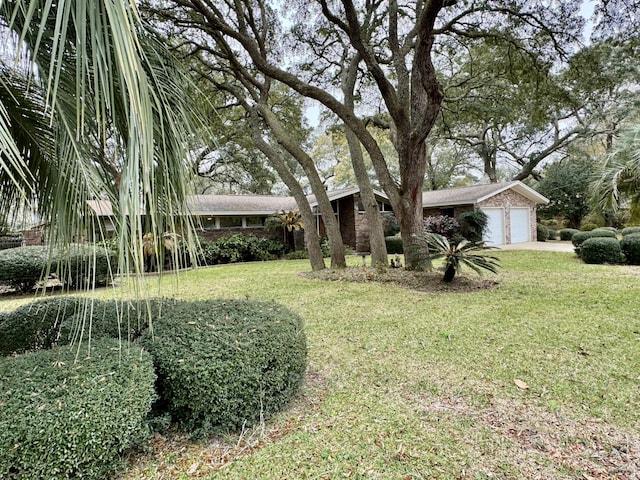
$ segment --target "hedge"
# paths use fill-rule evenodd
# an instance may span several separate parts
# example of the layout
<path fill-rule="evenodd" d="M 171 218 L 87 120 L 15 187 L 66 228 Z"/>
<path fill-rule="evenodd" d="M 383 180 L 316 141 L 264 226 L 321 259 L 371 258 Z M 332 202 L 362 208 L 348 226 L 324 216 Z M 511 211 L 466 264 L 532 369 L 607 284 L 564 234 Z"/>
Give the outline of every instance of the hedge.
<path fill-rule="evenodd" d="M 625 257 L 625 263 L 632 265 L 640 265 L 640 231 L 637 233 L 629 233 L 623 236 L 622 240 L 620 242 L 621 251 Z"/>
<path fill-rule="evenodd" d="M 634 226 L 630 227 L 627 227 L 622 229 L 621 232 L 620 232 L 623 237 L 627 235 L 638 233 L 640 233 L 640 226 Z"/>
<path fill-rule="evenodd" d="M 150 356 L 137 346 L 129 345 L 121 349 L 117 340 L 100 340 L 92 342 L 91 357 L 85 357 L 86 347 L 82 346 L 80 360 L 74 363 L 78 349 L 68 347 L 61 347 L 0 359 L 0 472 L 0 478 L 9 479 L 45 478 L 54 480 L 71 478 L 102 479 L 111 476 L 120 464 L 120 454 L 148 439 L 147 416 L 154 398 L 153 386 L 155 377 Z"/>
<path fill-rule="evenodd" d="M 622 255 L 620 243 L 616 238 L 604 237 L 592 237 L 584 241 L 581 246 L 581 257 L 585 263 L 592 264 L 604 264 L 602 263 L 615 264 L 620 263 L 622 259 Z"/>
<path fill-rule="evenodd" d="M 567 241 L 571 241 L 574 234 L 575 234 L 581 231 L 579 230 L 570 228 L 560 229 L 559 232 L 560 236 L 560 240 Z"/>
<path fill-rule="evenodd" d="M 201 240 L 201 251 L 199 257 L 199 263 L 209 265 L 254 261 L 263 261 L 276 259 L 282 257 L 284 254 L 286 247 L 282 242 L 271 239 L 258 237 L 254 235 L 235 234 L 221 238 L 215 241 Z"/>
<path fill-rule="evenodd" d="M 136 340 L 149 323 L 148 307 L 151 307 L 152 318 L 157 317 L 158 307 L 158 300 L 125 302 L 125 303 L 59 296 L 29 303 L 21 306 L 12 311 L 4 313 L 2 323 L 0 323 L 0 355 L 6 355 L 50 348 L 56 345 L 74 343 L 89 338 L 121 338 L 127 340 Z"/>
<path fill-rule="evenodd" d="M 598 237 L 603 237 L 616 238 L 616 234 L 609 230 L 597 230 L 593 231 L 581 231 L 574 234 L 571 239 L 573 245 L 576 253 L 579 256 L 581 256 L 581 252 L 582 244 L 588 239 Z"/>
<path fill-rule="evenodd" d="M 545 242 L 548 238 L 549 233 L 547 227 L 539 223 L 536 224 L 537 232 L 537 241 L 541 242 Z"/>
<path fill-rule="evenodd" d="M 111 277 L 110 266 L 116 265 L 116 256 L 114 252 L 100 247 L 73 245 L 69 251 L 51 251 L 49 247 L 35 246 L 29 246 L 9 249 L 0 251 L 0 284 L 7 285 L 25 293 L 30 292 L 46 273 L 57 273 L 58 278 L 68 287 L 75 288 L 82 288 L 93 285 L 94 280 L 96 286 L 106 285 Z"/>
<path fill-rule="evenodd" d="M 153 335 L 148 330 L 141 338 L 141 343 L 153 356 L 158 378 L 157 386 L 160 397 L 157 407 L 158 413 L 166 412 L 179 427 L 194 434 L 207 434 L 238 429 L 245 425 L 251 425 L 281 409 L 299 389 L 303 381 L 306 365 L 306 339 L 301 318 L 278 304 L 237 300 L 210 300 L 195 302 L 176 302 L 163 304 L 163 317 L 154 323 Z"/>
<path fill-rule="evenodd" d="M 385 238 L 385 242 L 388 254 L 403 254 L 403 244 L 401 236 L 389 236 Z"/>

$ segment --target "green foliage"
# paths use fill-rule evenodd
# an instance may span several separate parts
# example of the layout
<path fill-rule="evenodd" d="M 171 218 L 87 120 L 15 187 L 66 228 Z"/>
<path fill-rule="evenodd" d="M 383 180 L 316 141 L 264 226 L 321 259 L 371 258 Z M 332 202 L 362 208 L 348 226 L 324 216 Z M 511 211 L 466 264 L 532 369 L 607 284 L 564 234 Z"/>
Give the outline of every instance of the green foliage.
<path fill-rule="evenodd" d="M 22 233 L 14 233 L 2 232 L 2 224 L 0 221 L 0 250 L 12 248 L 16 248 L 22 246 L 22 243 L 24 240 Z"/>
<path fill-rule="evenodd" d="M 633 265 L 640 265 L 640 231 L 636 233 L 630 233 L 626 235 L 620 240 L 620 244 L 621 250 L 625 258 L 625 263 Z"/>
<path fill-rule="evenodd" d="M 620 232 L 623 237 L 630 234 L 640 233 L 640 226 L 630 226 L 632 227 L 627 227 L 622 229 L 621 232 Z"/>
<path fill-rule="evenodd" d="M 254 261 L 261 261 L 272 260 L 281 257 L 284 253 L 285 249 L 285 245 L 278 241 L 271 239 L 237 233 L 217 240 L 212 242 L 201 240 L 201 251 L 199 261 L 202 264 L 210 265 Z"/>
<path fill-rule="evenodd" d="M 583 218 L 589 211 L 589 185 L 595 168 L 593 159 L 586 155 L 574 151 L 572 156 L 561 161 L 553 162 L 544 168 L 543 177 L 537 187 L 537 191 L 549 199 L 549 204 L 539 206 L 537 210 L 540 216 L 546 218 L 561 216 L 567 219 L 570 227 L 577 227 Z"/>
<path fill-rule="evenodd" d="M 159 300 L 123 302 L 105 301 L 75 297 L 58 296 L 25 304 L 3 315 L 4 320 L 0 325 L 0 355 L 8 355 L 42 349 L 48 349 L 56 345 L 75 343 L 91 338 L 119 338 L 127 340 L 135 340 L 147 326 L 150 317 L 155 318 L 159 311 Z"/>
<path fill-rule="evenodd" d="M 488 217 L 484 212 L 476 208 L 475 210 L 462 213 L 457 217 L 460 227 L 459 234 L 470 242 L 482 242 L 483 236 L 488 224 Z"/>
<path fill-rule="evenodd" d="M 601 264 L 605 263 L 610 264 L 615 264 L 620 263 L 622 259 L 622 255 L 620 243 L 616 238 L 604 237 L 593 237 L 587 239 L 582 243 L 580 255 L 584 262 L 590 264 Z"/>
<path fill-rule="evenodd" d="M 160 400 L 158 409 L 167 411 L 180 426 L 190 432 L 198 434 L 235 429 L 254 423 L 277 412 L 294 396 L 303 382 L 306 365 L 306 339 L 301 318 L 289 310 L 273 303 L 232 300 L 212 300 L 195 302 L 176 302 L 163 305 L 163 317 L 154 323 L 154 333 L 146 332 L 140 340 L 153 357 L 159 379 L 158 385 Z"/>
<path fill-rule="evenodd" d="M 398 224 L 397 219 L 393 212 L 381 212 L 382 222 L 384 235 L 385 237 L 390 236 L 394 236 L 400 232 L 400 228 Z"/>
<path fill-rule="evenodd" d="M 547 227 L 548 236 L 548 240 L 556 240 L 558 237 L 558 232 L 555 228 Z"/>
<path fill-rule="evenodd" d="M 74 297 L 56 297 L 33 302 L 23 305 L 12 311 L 5 314 L 4 320 L 0 325 L 0 355 L 9 355 L 13 353 L 22 353 L 27 351 L 50 348 L 56 341 L 61 324 L 68 318 L 72 316 L 77 312 L 84 300 Z"/>
<path fill-rule="evenodd" d="M 580 230 L 583 231 L 591 231 L 599 227 L 598 226 L 598 225 L 594 223 L 585 223 L 580 226 Z"/>
<path fill-rule="evenodd" d="M 115 340 L 102 340 L 91 343 L 91 356 L 86 357 L 86 345 L 81 345 L 79 358 L 76 363 L 77 348 L 61 347 L 0 359 L 0 478 L 12 480 L 37 478 L 58 479 L 78 478 L 99 480 L 109 477 L 118 466 L 122 453 L 146 440 L 148 433 L 146 418 L 154 397 L 153 385 L 155 377 L 150 356 L 136 345 L 127 345 L 125 349 Z"/>
<path fill-rule="evenodd" d="M 538 222 L 536 226 L 537 230 L 537 241 L 541 242 L 545 242 L 548 238 L 549 233 L 547 227 L 539 223 Z"/>
<path fill-rule="evenodd" d="M 564 228 L 566 229 L 561 229 L 559 232 L 560 236 L 560 240 L 567 241 L 571 241 L 574 234 L 579 232 L 579 230 L 570 228 Z"/>
<path fill-rule="evenodd" d="M 603 227 L 599 227 L 592 230 L 592 232 L 595 231 L 595 232 L 604 231 L 608 231 L 612 232 L 617 235 L 618 234 L 618 230 L 614 227 L 610 227 L 607 226 Z"/>
<path fill-rule="evenodd" d="M 395 236 L 389 236 L 385 237 L 385 242 L 388 254 L 403 254 L 403 245 L 401 236 L 393 235 Z"/>
<path fill-rule="evenodd" d="M 499 267 L 498 259 L 496 257 L 478 253 L 492 247 L 486 247 L 482 244 L 469 242 L 464 239 L 458 242 L 449 242 L 446 237 L 438 234 L 426 233 L 427 234 L 416 235 L 413 246 L 420 257 L 428 259 L 428 264 L 436 259 L 443 258 L 445 262 L 444 282 L 451 282 L 460 270 L 462 265 L 466 265 L 481 276 L 482 270 L 487 270 L 496 274 Z"/>
<path fill-rule="evenodd" d="M 590 238 L 599 237 L 606 237 L 615 238 L 616 234 L 609 230 L 601 229 L 603 230 L 597 229 L 599 230 L 584 231 L 580 231 L 574 234 L 571 239 L 572 243 L 574 247 L 578 247 L 586 240 Z"/>
<path fill-rule="evenodd" d="M 41 278 L 46 269 L 50 250 L 46 247 L 32 246 L 8 249 L 0 251 L 0 284 L 10 286 L 17 289 L 22 292 L 28 292 L 32 290 L 36 284 Z"/>
<path fill-rule="evenodd" d="M 451 238 L 454 236 L 459 235 L 460 231 L 460 224 L 455 218 L 444 215 L 437 215 L 435 216 L 429 216 L 424 219 L 424 231 L 427 233 L 432 233 L 441 235 L 447 238 Z"/>

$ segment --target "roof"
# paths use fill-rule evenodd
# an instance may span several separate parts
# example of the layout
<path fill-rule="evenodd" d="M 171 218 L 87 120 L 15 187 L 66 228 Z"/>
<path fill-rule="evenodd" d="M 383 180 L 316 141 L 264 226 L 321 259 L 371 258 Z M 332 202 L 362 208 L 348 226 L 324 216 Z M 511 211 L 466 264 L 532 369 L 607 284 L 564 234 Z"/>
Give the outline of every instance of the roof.
<path fill-rule="evenodd" d="M 200 215 L 257 215 L 261 214 L 270 215 L 278 211 L 296 209 L 296 203 L 293 197 L 262 195 L 191 195 L 187 197 L 187 204 L 190 211 Z"/>
<path fill-rule="evenodd" d="M 548 203 L 548 199 L 518 180 L 510 182 L 485 184 L 468 187 L 463 187 L 432 191 L 423 192 L 423 208 L 432 207 L 439 207 L 471 204 L 475 205 L 483 201 L 507 190 L 511 189 L 536 203 Z"/>

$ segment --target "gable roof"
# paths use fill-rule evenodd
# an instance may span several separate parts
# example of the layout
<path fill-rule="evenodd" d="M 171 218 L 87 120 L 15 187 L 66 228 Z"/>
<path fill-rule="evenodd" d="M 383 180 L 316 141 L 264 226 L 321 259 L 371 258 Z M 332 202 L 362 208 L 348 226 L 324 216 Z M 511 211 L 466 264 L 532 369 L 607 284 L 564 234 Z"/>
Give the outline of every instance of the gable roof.
<path fill-rule="evenodd" d="M 423 208 L 434 207 L 440 207 L 460 205 L 475 205 L 483 201 L 507 190 L 512 189 L 518 193 L 536 203 L 548 203 L 548 199 L 518 180 L 510 182 L 485 184 L 467 187 L 463 187 L 423 192 Z"/>
<path fill-rule="evenodd" d="M 187 198 L 187 204 L 190 211 L 200 215 L 257 215 L 261 214 L 270 215 L 278 211 L 296 209 L 296 204 L 295 199 L 291 197 L 264 195 L 189 195 Z"/>

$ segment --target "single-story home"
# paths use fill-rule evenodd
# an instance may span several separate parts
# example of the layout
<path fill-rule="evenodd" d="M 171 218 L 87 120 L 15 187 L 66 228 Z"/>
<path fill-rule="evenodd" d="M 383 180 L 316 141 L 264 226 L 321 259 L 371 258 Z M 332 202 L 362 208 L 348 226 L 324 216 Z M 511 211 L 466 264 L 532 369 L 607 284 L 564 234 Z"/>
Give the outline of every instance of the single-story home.
<path fill-rule="evenodd" d="M 497 245 L 532 241 L 536 241 L 536 204 L 547 203 L 547 199 L 519 181 L 448 189 L 423 193 L 424 216 L 445 215 L 453 216 L 477 208 L 485 212 L 489 218 L 489 226 L 485 239 L 488 244 Z M 250 233 L 260 236 L 273 235 L 265 227 L 265 220 L 274 213 L 298 209 L 294 197 L 262 195 L 194 195 L 187 198 L 190 211 L 199 219 L 200 234 L 204 239 L 213 240 L 235 232 Z M 344 243 L 359 251 L 368 251 L 368 233 L 359 188 L 354 187 L 327 192 L 339 223 Z M 109 201 L 89 201 L 90 207 L 102 220 L 106 233 L 113 230 L 111 219 L 113 213 Z M 324 226 L 318 211 L 316 197 L 312 195 L 307 198 L 317 218 L 315 227 L 320 235 L 324 235 Z M 384 192 L 375 192 L 381 212 L 392 212 L 391 206 Z"/>

